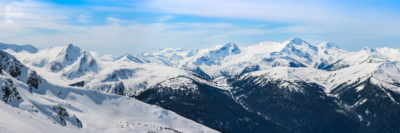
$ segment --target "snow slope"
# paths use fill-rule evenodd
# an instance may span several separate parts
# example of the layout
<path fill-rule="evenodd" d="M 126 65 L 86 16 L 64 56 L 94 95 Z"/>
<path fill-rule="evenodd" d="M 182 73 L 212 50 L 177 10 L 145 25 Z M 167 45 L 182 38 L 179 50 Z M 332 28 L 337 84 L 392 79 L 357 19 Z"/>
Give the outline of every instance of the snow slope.
<path fill-rule="evenodd" d="M 44 75 L 49 82 L 55 84 L 65 86 L 73 85 L 88 89 L 99 90 L 108 93 L 132 96 L 137 94 L 154 85 L 162 81 L 179 76 L 184 76 L 193 77 L 193 72 L 188 71 L 162 64 L 151 62 L 141 58 L 129 55 L 125 55 L 113 60 L 106 60 L 99 58 L 91 52 L 85 51 L 73 45 L 70 44 L 66 46 L 51 48 L 39 51 L 37 54 L 12 52 L 10 52 L 25 63 L 28 66 L 34 70 L 40 75 Z M 58 67 L 53 67 L 55 65 Z"/>

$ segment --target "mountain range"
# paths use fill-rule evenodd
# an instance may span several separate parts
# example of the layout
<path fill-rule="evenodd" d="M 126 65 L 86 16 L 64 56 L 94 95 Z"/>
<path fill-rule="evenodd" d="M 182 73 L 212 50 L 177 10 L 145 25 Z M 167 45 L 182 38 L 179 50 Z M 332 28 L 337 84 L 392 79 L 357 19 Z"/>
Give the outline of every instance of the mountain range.
<path fill-rule="evenodd" d="M 229 43 L 211 48 L 188 50 L 169 48 L 137 54 L 126 54 L 116 58 L 90 51 L 86 51 L 72 44 L 39 50 L 30 45 L 22 45 L 0 44 L 1 68 L 0 114 L 8 119 L 15 119 L 15 121 L 2 120 L 0 128 L 10 132 L 32 131 L 41 132 L 63 131 L 68 132 L 218 132 L 290 132 L 298 133 L 319 132 L 400 132 L 400 110 L 400 49 L 388 48 L 364 48 L 355 52 L 344 50 L 334 43 L 328 42 L 317 45 L 313 45 L 299 38 L 294 38 L 284 42 L 262 42 L 256 45 L 241 47 L 234 43 Z M 49 126 L 49 130 L 43 130 L 44 126 Z"/>

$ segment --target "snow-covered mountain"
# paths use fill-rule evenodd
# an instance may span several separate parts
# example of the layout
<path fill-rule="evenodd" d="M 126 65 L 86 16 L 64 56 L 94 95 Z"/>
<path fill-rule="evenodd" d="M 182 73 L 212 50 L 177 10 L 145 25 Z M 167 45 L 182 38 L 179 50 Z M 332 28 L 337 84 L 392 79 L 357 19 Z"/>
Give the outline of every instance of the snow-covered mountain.
<path fill-rule="evenodd" d="M 359 51 L 347 51 L 342 49 L 336 44 L 329 42 L 314 45 L 299 38 L 294 38 L 284 42 L 264 42 L 254 45 L 242 47 L 234 43 L 229 43 L 211 48 L 188 50 L 170 48 L 138 54 L 126 54 L 117 58 L 112 58 L 90 51 L 83 50 L 76 46 L 70 45 L 40 50 L 36 52 L 24 52 L 10 49 L 6 50 L 27 67 L 18 68 L 7 66 L 2 67 L 8 74 L 29 86 L 27 90 L 34 90 L 36 82 L 44 82 L 50 85 L 69 89 L 87 92 L 95 92 L 99 95 L 112 96 L 108 94 L 126 95 L 130 97 L 126 103 L 137 102 L 135 99 L 164 108 L 209 127 L 222 132 L 371 132 L 395 132 L 400 130 L 396 123 L 400 122 L 400 73 L 400 49 L 386 48 L 364 48 Z M 19 93 L 8 93 L 11 101 L 18 103 Z M 85 124 L 80 117 L 84 113 L 70 111 Z M 36 77 L 44 76 L 38 80 L 28 77 Z M 72 99 L 60 98 L 66 102 Z M 9 85 L 6 79 L 3 83 Z M 112 95 L 119 99 L 123 97 Z"/>
<path fill-rule="evenodd" d="M 153 82 L 148 79 L 144 78 L 154 72 L 154 75 L 149 77 L 161 77 L 156 79 L 150 86 L 163 80 L 184 75 L 186 76 L 193 75 L 201 76 L 209 80 L 217 79 L 220 77 L 235 76 L 254 71 L 263 70 L 269 70 L 276 67 L 305 68 L 316 69 L 326 71 L 334 71 L 357 65 L 400 61 L 400 50 L 389 48 L 365 48 L 356 52 L 350 52 L 339 48 L 336 44 L 329 42 L 324 43 L 314 46 L 298 37 L 281 43 L 277 42 L 263 42 L 259 44 L 245 47 L 240 47 L 236 44 L 232 43 L 228 43 L 224 45 L 219 45 L 213 48 L 197 50 L 186 50 L 169 48 L 158 51 L 154 51 L 136 55 L 126 54 L 112 60 L 106 60 L 99 57 L 100 55 L 93 52 L 81 50 L 80 48 L 71 44 L 65 46 L 46 49 L 40 51 L 36 53 L 32 53 L 8 51 L 15 56 L 25 64 L 43 75 L 48 75 L 56 82 L 61 79 L 67 85 L 83 81 L 92 82 L 97 85 L 103 82 L 118 81 L 122 81 L 125 88 L 130 88 L 128 84 L 137 88 L 138 84 L 132 84 L 134 81 L 128 83 L 123 81 L 141 78 L 140 83 Z M 135 76 L 134 72 L 141 72 L 148 73 L 141 76 Z M 163 69 L 169 70 L 167 73 Z"/>
<path fill-rule="evenodd" d="M 20 59 L 28 66 L 35 70 L 41 75 L 46 75 L 49 82 L 56 84 L 67 86 L 75 86 L 102 91 L 108 93 L 132 96 L 137 94 L 154 85 L 162 81 L 179 76 L 195 77 L 196 73 L 190 71 L 182 70 L 171 65 L 166 64 L 156 61 L 167 60 L 165 59 L 147 55 L 145 56 L 134 56 L 127 54 L 111 61 L 102 59 L 97 57 L 91 52 L 85 51 L 71 44 L 67 45 L 68 46 L 57 47 L 41 50 L 37 53 L 33 54 L 29 53 L 12 52 L 16 57 Z M 172 53 L 168 58 L 169 59 L 175 56 Z"/>
<path fill-rule="evenodd" d="M 77 88 L 54 85 L 48 82 L 34 71 L 28 68 L 11 55 L 5 52 L 0 50 L 0 84 L 2 89 L 0 91 L 0 115 L 2 118 L 0 121 L 0 128 L 2 132 L 77 132 L 175 132 L 217 132 L 213 130 L 182 117 L 170 111 L 154 106 L 149 105 L 134 99 L 126 97 L 101 93 L 97 91 Z"/>
<path fill-rule="evenodd" d="M 364 48 L 361 50 L 357 52 L 349 52 L 346 54 L 342 54 L 343 56 L 339 58 L 336 58 L 335 62 L 334 62 L 327 66 L 326 70 L 337 70 L 345 67 L 357 65 L 367 63 L 377 63 L 388 62 L 399 61 L 400 59 L 400 50 L 398 49 L 389 48 L 383 47 L 385 48 Z"/>
<path fill-rule="evenodd" d="M 291 67 L 310 67 L 327 70 L 333 69 L 336 63 L 342 61 L 347 55 L 352 56 L 356 56 L 356 54 L 341 49 L 336 45 L 332 43 L 323 43 L 317 46 L 314 46 L 307 42 L 299 38 L 294 38 L 292 39 L 281 43 L 277 42 L 263 42 L 259 44 L 245 47 L 240 47 L 236 44 L 232 43 L 217 46 L 209 49 L 195 50 L 190 50 L 186 51 L 182 50 L 176 50 L 166 49 L 159 51 L 141 54 L 142 60 L 149 59 L 148 62 L 162 64 L 196 72 L 200 74 L 209 76 L 211 78 L 216 78 L 222 76 L 232 76 L 256 70 L 267 69 L 284 66 Z M 340 67 L 347 67 L 348 63 L 347 62 Z M 155 58 L 160 60 L 154 60 Z"/>
<path fill-rule="evenodd" d="M 25 52 L 34 53 L 38 52 L 38 49 L 33 46 L 28 44 L 24 45 L 8 44 L 4 43 L 0 43 L 0 50 L 12 50 L 16 52 Z"/>
<path fill-rule="evenodd" d="M 399 49 L 387 48 L 365 48 L 356 52 L 352 52 L 341 49 L 335 44 L 331 42 L 327 42 L 314 46 L 307 42 L 299 38 L 294 38 L 292 39 L 281 43 L 277 42 L 263 42 L 259 44 L 245 47 L 239 47 L 235 44 L 229 43 L 225 45 L 217 46 L 215 48 L 198 50 L 190 50 L 182 52 L 184 50 L 174 51 L 170 51 L 168 55 L 172 54 L 178 56 L 169 60 L 171 58 L 164 58 L 164 62 L 170 62 L 164 64 L 176 64 L 171 66 L 187 70 L 192 70 L 194 68 L 199 68 L 206 74 L 212 78 L 216 78 L 222 76 L 232 76 L 247 72 L 252 69 L 258 70 L 269 69 L 275 67 L 304 67 L 315 68 L 323 70 L 336 70 L 347 67 L 365 63 L 380 62 L 386 62 L 399 61 L 400 54 Z M 153 55 L 152 57 L 163 57 L 167 56 L 160 51 L 157 55 Z M 197 53 L 189 56 L 179 56 L 188 52 Z M 149 53 L 145 53 L 142 55 L 149 55 Z M 226 52 L 214 52 L 217 51 L 225 51 Z"/>

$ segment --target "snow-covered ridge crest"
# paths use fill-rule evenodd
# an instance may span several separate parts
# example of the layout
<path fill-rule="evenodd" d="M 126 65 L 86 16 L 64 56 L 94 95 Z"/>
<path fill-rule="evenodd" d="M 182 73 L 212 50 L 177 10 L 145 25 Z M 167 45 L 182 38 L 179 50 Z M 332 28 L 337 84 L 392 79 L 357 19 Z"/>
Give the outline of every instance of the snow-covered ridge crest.
<path fill-rule="evenodd" d="M 251 66 L 258 65 L 260 69 L 268 69 L 274 67 L 284 66 L 297 67 L 317 67 L 322 61 L 326 64 L 333 62 L 331 58 L 337 53 L 344 53 L 344 50 L 340 50 L 336 47 L 320 47 L 328 51 L 326 56 L 325 54 L 323 58 L 319 55 L 320 48 L 315 46 L 299 38 L 294 38 L 292 39 L 281 43 L 273 42 L 264 42 L 256 45 L 245 47 L 240 47 L 233 43 L 228 43 L 224 45 L 218 45 L 213 48 L 199 50 L 192 56 L 178 56 L 181 60 L 169 60 L 173 63 L 163 63 L 166 64 L 179 64 L 172 66 L 188 70 L 195 70 L 199 68 L 212 78 L 215 78 L 221 76 L 228 76 L 241 74 L 244 69 Z M 179 55 L 178 51 L 173 55 Z M 154 55 L 157 56 L 162 57 L 165 55 Z M 144 55 L 149 55 L 149 53 L 145 53 Z M 157 54 L 163 53 L 162 51 Z M 329 61 L 324 61 L 329 59 Z"/>
<path fill-rule="evenodd" d="M 162 87 L 174 89 L 172 90 L 177 90 L 181 89 L 180 90 L 188 88 L 193 88 L 189 91 L 195 92 L 198 89 L 194 83 L 193 84 L 193 80 L 186 77 L 175 77 L 177 78 L 172 78 L 159 83 L 160 84 L 156 84 Z"/>
<path fill-rule="evenodd" d="M 318 77 L 308 76 L 309 75 L 317 75 L 325 72 L 325 71 L 312 68 L 302 68 L 280 67 L 275 67 L 277 68 L 273 68 L 266 70 L 262 70 L 249 73 L 247 73 L 239 77 L 239 80 L 243 80 L 251 78 L 254 82 L 256 84 L 260 86 L 263 86 L 269 83 L 274 82 L 278 82 L 280 83 L 279 87 L 289 89 L 290 91 L 294 91 L 301 92 L 302 86 L 297 83 L 302 82 L 311 84 L 314 83 L 318 83 L 316 81 Z"/>
<path fill-rule="evenodd" d="M 298 75 L 298 72 L 288 73 L 289 76 L 275 77 L 271 77 L 276 79 L 280 78 L 286 80 L 296 79 L 293 75 L 297 76 L 299 80 L 314 82 L 319 84 L 329 90 L 345 82 L 357 81 L 353 79 L 365 78 L 372 75 L 378 64 L 400 61 L 400 50 L 391 48 L 366 48 L 356 52 L 350 52 L 339 48 L 336 44 L 329 42 L 325 42 L 315 46 L 299 38 L 293 38 L 284 42 L 263 42 L 256 45 L 241 47 L 234 43 L 229 43 L 205 49 L 193 50 L 187 50 L 171 48 L 134 55 L 128 54 L 112 60 L 105 60 L 98 57 L 73 45 L 70 45 L 42 50 L 35 54 L 19 52 L 12 53 L 25 64 L 36 70 L 39 74 L 48 76 L 52 83 L 61 83 L 64 85 L 69 85 L 77 83 L 82 83 L 83 88 L 100 90 L 112 93 L 118 92 L 122 89 L 125 91 L 123 95 L 134 95 L 146 89 L 146 88 L 168 79 L 180 76 L 193 76 L 193 73 L 211 81 L 217 79 L 233 76 L 238 76 L 256 71 L 265 72 L 270 70 L 272 74 L 283 69 L 291 69 L 305 73 Z M 51 67 L 57 62 L 59 63 L 62 69 L 58 71 L 52 71 Z M 122 70 L 134 71 L 129 75 L 118 75 L 122 73 L 114 73 Z M 114 74 L 115 78 L 112 82 L 105 80 Z M 225 85 L 214 85 L 217 86 L 227 86 Z"/>
<path fill-rule="evenodd" d="M 379 86 L 399 92 L 400 74 L 400 62 L 384 62 L 382 63 L 376 63 L 362 64 L 345 68 L 339 70 L 333 71 L 320 70 L 315 68 L 302 68 L 280 67 L 273 68 L 266 70 L 262 70 L 249 73 L 243 75 L 238 79 L 243 79 L 251 77 L 256 77 L 257 82 L 255 83 L 261 84 L 265 84 L 271 81 L 286 81 L 291 83 L 295 85 L 296 82 L 315 83 L 323 87 L 324 87 L 326 93 L 330 94 L 332 90 L 338 87 L 346 85 L 358 84 L 371 79 L 372 83 Z"/>
<path fill-rule="evenodd" d="M 0 43 L 0 50 L 11 50 L 15 52 L 23 52 L 34 53 L 38 52 L 38 49 L 33 46 L 28 44 L 22 45 L 12 44 Z"/>
<path fill-rule="evenodd" d="M 383 64 L 379 65 L 378 69 L 374 71 L 372 79 L 373 78 L 376 84 L 384 87 L 395 91 L 400 93 L 400 62 L 397 61 L 395 62 L 381 63 Z"/>

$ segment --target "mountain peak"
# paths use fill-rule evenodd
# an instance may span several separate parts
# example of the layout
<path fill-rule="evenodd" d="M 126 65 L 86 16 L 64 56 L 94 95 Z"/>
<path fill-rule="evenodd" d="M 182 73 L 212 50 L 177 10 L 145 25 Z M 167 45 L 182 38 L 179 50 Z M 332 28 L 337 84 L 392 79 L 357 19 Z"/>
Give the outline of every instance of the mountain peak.
<path fill-rule="evenodd" d="M 297 49 L 298 48 L 304 49 L 307 48 L 313 49 L 311 50 L 317 51 L 317 47 L 316 47 L 312 45 L 300 38 L 296 37 L 295 37 L 283 43 L 287 46 L 285 47 L 290 49 L 295 48 Z"/>
<path fill-rule="evenodd" d="M 124 54 L 119 58 L 124 57 L 131 57 L 133 56 L 129 53 L 126 53 Z"/>
<path fill-rule="evenodd" d="M 70 43 L 66 46 L 68 47 L 72 47 L 75 46 L 71 43 Z"/>
<path fill-rule="evenodd" d="M 217 48 L 216 52 L 217 51 L 220 52 L 225 51 L 229 53 L 227 54 L 236 54 L 240 53 L 240 50 L 238 46 L 236 46 L 238 45 L 232 42 L 228 43 L 225 44 L 221 46 L 223 47 Z"/>
<path fill-rule="evenodd" d="M 332 48 L 337 48 L 338 49 L 339 48 L 338 45 L 334 44 L 336 43 L 330 42 L 326 42 L 322 43 L 317 47 L 329 49 Z"/>
<path fill-rule="evenodd" d="M 290 40 L 283 43 L 286 46 L 279 52 L 281 53 L 277 55 L 283 55 L 287 57 L 289 57 L 301 62 L 301 65 L 299 66 L 303 66 L 306 64 L 311 65 L 311 63 L 315 61 L 317 58 L 317 56 L 318 48 L 299 38 L 294 38 Z"/>
<path fill-rule="evenodd" d="M 285 46 L 286 45 L 284 49 L 283 50 L 283 51 L 287 50 L 292 51 L 295 49 L 301 49 L 303 50 L 310 49 L 315 52 L 316 52 L 318 48 L 301 39 L 301 38 L 296 37 L 294 38 L 293 38 L 288 41 L 284 42 Z"/>
<path fill-rule="evenodd" d="M 238 47 L 237 44 L 233 43 L 234 42 L 230 42 L 225 44 L 221 47 L 223 48 L 224 47 Z"/>
<path fill-rule="evenodd" d="M 60 47 L 62 48 L 57 55 L 54 62 L 53 62 L 51 66 L 51 70 L 54 72 L 57 72 L 64 68 L 66 66 L 73 64 L 81 55 L 81 50 L 80 48 L 75 46 L 71 44 L 66 45 L 68 46 Z"/>
<path fill-rule="evenodd" d="M 80 51 L 80 48 L 76 46 L 71 43 L 67 45 L 66 48 L 67 51 Z"/>
<path fill-rule="evenodd" d="M 227 43 L 227 44 L 215 46 L 217 47 L 210 49 L 209 48 L 205 55 L 203 55 L 197 58 L 193 63 L 196 65 L 200 65 L 205 64 L 208 66 L 214 65 L 215 64 L 220 65 L 220 62 L 226 58 L 224 57 L 227 57 L 231 55 L 235 55 L 240 53 L 241 51 L 238 46 L 234 43 Z"/>
<path fill-rule="evenodd" d="M 295 44 L 299 45 L 305 42 L 303 39 L 296 37 L 295 37 L 291 39 L 290 38 L 289 42 Z"/>
<path fill-rule="evenodd" d="M 376 52 L 377 51 L 376 48 L 365 47 L 361 49 L 364 51 L 371 52 Z"/>
<path fill-rule="evenodd" d="M 58 56 L 62 57 L 60 58 L 65 58 L 65 60 L 69 61 L 73 61 L 77 60 L 77 59 L 81 54 L 81 49 L 79 47 L 75 46 L 72 44 L 68 44 L 59 54 Z"/>
<path fill-rule="evenodd" d="M 3 50 L 10 49 L 14 51 L 14 52 L 18 52 L 25 51 L 31 53 L 37 53 L 38 51 L 38 49 L 33 46 L 28 44 L 22 45 L 12 44 L 0 43 L 0 49 Z"/>

